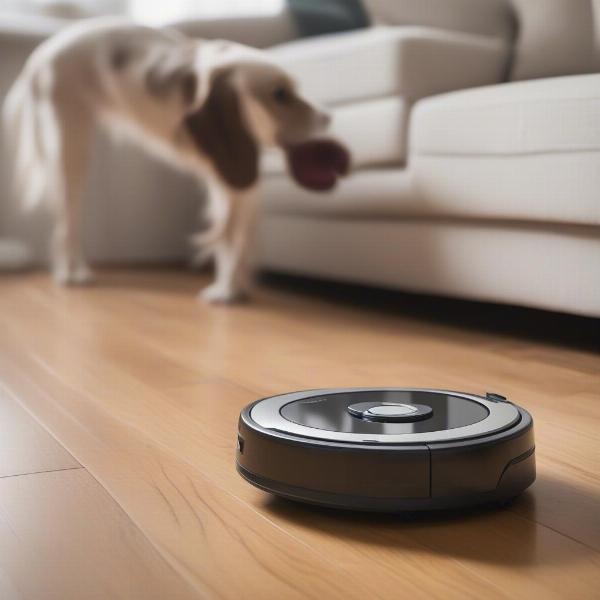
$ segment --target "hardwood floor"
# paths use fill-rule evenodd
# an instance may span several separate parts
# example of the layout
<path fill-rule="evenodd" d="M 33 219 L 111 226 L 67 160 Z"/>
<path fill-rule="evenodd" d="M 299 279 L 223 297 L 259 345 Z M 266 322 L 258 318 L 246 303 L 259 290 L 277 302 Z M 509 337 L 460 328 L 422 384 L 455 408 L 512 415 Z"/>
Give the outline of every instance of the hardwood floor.
<path fill-rule="evenodd" d="M 18 540 L 0 532 L 0 594 L 2 598 L 57 597 L 52 587 L 70 579 L 66 570 L 53 579 L 45 577 L 53 538 L 60 538 L 63 556 L 85 557 L 86 568 L 78 571 L 74 586 L 60 588 L 60 598 L 163 597 L 232 598 L 598 598 L 600 575 L 600 357 L 592 352 L 432 322 L 297 295 L 281 290 L 260 290 L 254 303 L 231 307 L 207 307 L 196 302 L 195 294 L 204 281 L 193 274 L 170 271 L 107 271 L 94 288 L 66 290 L 55 288 L 43 274 L 0 278 L 0 382 L 4 394 L 25 406 L 68 452 L 65 458 L 84 468 L 61 471 L 61 447 L 53 445 L 38 468 L 25 451 L 36 444 L 37 427 L 29 428 L 28 441 L 0 442 L 0 454 L 16 454 L 14 470 L 54 471 L 33 476 L 28 487 L 12 492 L 4 484 L 21 477 L 0 479 L 0 515 L 23 513 L 18 525 L 27 529 Z M 412 517 L 363 515 L 311 508 L 274 499 L 249 486 L 235 473 L 234 460 L 238 410 L 261 396 L 310 387 L 403 385 L 504 393 L 532 412 L 536 425 L 538 481 L 506 510 Z M 127 522 L 129 546 L 110 552 L 113 537 L 106 535 L 96 548 L 91 542 L 104 521 L 118 529 Z M 121 595 L 97 595 L 110 578 Z M 21 590 L 24 572 L 29 578 L 27 591 Z M 92 510 L 116 502 L 120 507 Z M 3 405 L 0 417 L 14 409 Z M 35 595 L 45 585 L 47 594 Z"/>
<path fill-rule="evenodd" d="M 0 391 L 0 453 L 2 469 L 0 477 L 0 598 L 8 600 L 92 598 L 100 600 L 138 598 L 162 600 L 166 598 L 189 599 L 197 597 L 195 590 L 172 569 L 100 484 L 28 414 L 7 394 Z"/>
<path fill-rule="evenodd" d="M 77 468 L 82 466 L 4 391 L 0 388 L 0 479 L 20 475 L 39 473 Z"/>

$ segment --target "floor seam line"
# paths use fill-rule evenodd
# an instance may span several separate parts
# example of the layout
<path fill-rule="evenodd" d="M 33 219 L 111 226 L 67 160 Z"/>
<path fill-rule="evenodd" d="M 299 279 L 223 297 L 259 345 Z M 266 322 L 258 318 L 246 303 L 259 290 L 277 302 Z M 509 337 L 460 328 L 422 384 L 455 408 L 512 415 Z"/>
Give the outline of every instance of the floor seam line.
<path fill-rule="evenodd" d="M 80 466 L 69 467 L 56 469 L 51 469 L 29 472 L 19 473 L 8 475 L 0 476 L 0 479 L 19 477 L 48 473 L 67 471 L 74 470 L 82 469 L 86 470 L 84 466 L 80 465 Z"/>

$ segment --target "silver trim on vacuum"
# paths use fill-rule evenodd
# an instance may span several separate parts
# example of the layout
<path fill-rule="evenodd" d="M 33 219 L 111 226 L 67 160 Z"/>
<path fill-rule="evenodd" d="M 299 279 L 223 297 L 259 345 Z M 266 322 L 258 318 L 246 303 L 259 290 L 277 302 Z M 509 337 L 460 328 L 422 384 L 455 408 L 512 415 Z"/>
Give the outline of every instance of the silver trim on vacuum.
<path fill-rule="evenodd" d="M 452 441 L 479 437 L 496 433 L 511 427 L 521 419 L 516 407 L 508 402 L 494 402 L 475 395 L 445 390 L 410 388 L 341 388 L 339 389 L 320 389 L 289 393 L 265 399 L 259 402 L 252 408 L 250 416 L 260 427 L 293 435 L 321 440 L 345 442 L 349 443 L 406 444 Z M 488 409 L 489 415 L 481 421 L 467 426 L 430 432 L 394 434 L 380 434 L 348 433 L 318 429 L 295 423 L 284 418 L 280 411 L 286 404 L 324 394 L 331 395 L 338 393 L 359 392 L 363 391 L 398 391 L 439 393 L 467 399 L 479 403 Z"/>

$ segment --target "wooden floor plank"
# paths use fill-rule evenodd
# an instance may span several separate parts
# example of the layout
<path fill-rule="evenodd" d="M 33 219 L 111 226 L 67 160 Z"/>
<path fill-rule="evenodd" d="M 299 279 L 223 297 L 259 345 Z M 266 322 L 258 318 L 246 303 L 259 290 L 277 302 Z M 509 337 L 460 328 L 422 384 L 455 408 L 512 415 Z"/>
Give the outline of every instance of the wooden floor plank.
<path fill-rule="evenodd" d="M 13 584 L 10 580 L 9 574 L 4 572 L 0 570 L 0 598 L 8 600 L 24 600 L 25 596 L 21 592 L 15 588 Z"/>
<path fill-rule="evenodd" d="M 16 402 L 0 389 L 0 478 L 30 473 L 75 468 L 80 466 L 78 462 L 38 423 Z"/>
<path fill-rule="evenodd" d="M 255 303 L 241 307 L 207 307 L 196 304 L 193 295 L 199 284 L 195 277 L 174 273 L 107 273 L 103 285 L 91 290 L 63 290 L 52 287 L 45 278 L 11 279 L 0 299 L 0 326 L 6 334 L 0 341 L 0 378 L 106 487 L 171 564 L 202 593 L 222 597 L 362 596 L 387 598 L 410 597 L 594 597 L 600 585 L 600 477 L 598 429 L 600 424 L 600 360 L 589 352 L 494 335 L 271 292 L 260 292 Z M 503 392 L 532 411 L 535 419 L 539 477 L 535 487 L 503 512 L 477 511 L 445 518 L 428 517 L 414 520 L 335 513 L 276 501 L 246 485 L 232 469 L 236 422 L 240 407 L 259 396 L 294 389 L 339 385 L 406 385 Z M 239 576 L 232 582 L 224 575 L 236 565 Z M 293 564 L 301 565 L 302 575 L 294 574 Z M 314 583 L 325 577 L 334 584 Z"/>
<path fill-rule="evenodd" d="M 11 587 L 1 597 L 7 600 L 17 598 L 55 600 L 181 599 L 191 599 L 200 597 L 164 560 L 106 492 L 83 468 L 0 479 L 0 569 Z"/>

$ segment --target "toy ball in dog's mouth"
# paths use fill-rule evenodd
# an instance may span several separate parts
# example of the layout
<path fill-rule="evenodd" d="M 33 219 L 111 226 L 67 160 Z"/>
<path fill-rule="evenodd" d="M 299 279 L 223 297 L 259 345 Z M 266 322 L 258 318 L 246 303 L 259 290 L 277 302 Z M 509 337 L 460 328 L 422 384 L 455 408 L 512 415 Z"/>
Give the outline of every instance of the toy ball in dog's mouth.
<path fill-rule="evenodd" d="M 291 174 L 300 185 L 309 189 L 319 191 L 326 191 L 332 189 L 335 185 L 339 176 L 347 175 L 350 167 L 350 155 L 346 148 L 334 140 L 326 139 L 314 139 L 298 145 L 290 146 L 286 148 L 287 161 Z"/>

